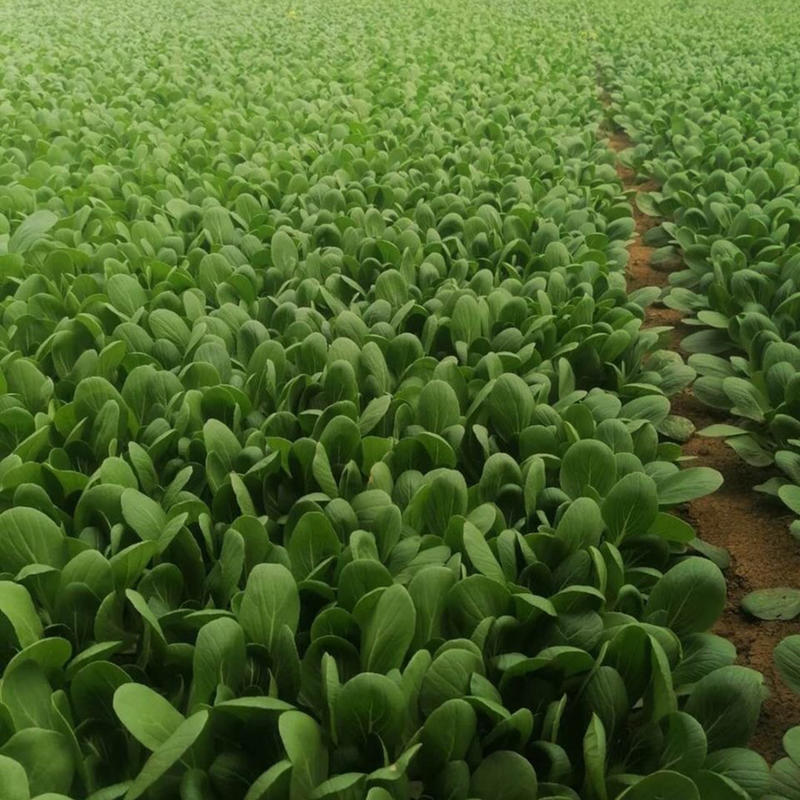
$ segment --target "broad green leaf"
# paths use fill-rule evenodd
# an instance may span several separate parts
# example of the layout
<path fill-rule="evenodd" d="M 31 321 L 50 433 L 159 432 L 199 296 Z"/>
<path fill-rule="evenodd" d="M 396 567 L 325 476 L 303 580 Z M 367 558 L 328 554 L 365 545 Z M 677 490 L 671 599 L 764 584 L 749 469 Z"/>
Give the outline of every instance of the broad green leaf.
<path fill-rule="evenodd" d="M 125 727 L 137 741 L 152 751 L 157 750 L 176 732 L 185 719 L 183 715 L 162 696 L 150 688 L 138 683 L 126 683 L 114 691 L 113 706 L 115 712 Z"/>
<path fill-rule="evenodd" d="M 300 612 L 298 589 L 294 578 L 287 568 L 280 564 L 259 564 L 251 571 L 238 609 L 237 616 L 248 640 L 261 644 L 270 650 L 282 625 L 287 625 L 291 631 L 296 631 Z"/>
<path fill-rule="evenodd" d="M 425 764 L 427 769 L 438 769 L 448 762 L 463 759 L 477 730 L 477 719 L 475 711 L 469 703 L 458 698 L 447 701 L 434 710 L 426 720 L 421 732 L 420 739 L 422 747 L 419 757 Z"/>
<path fill-rule="evenodd" d="M 605 783 L 607 751 L 607 735 L 603 724 L 597 714 L 593 714 L 583 739 L 583 753 L 585 765 L 585 773 L 584 786 L 587 796 L 596 800 L 606 800 L 607 794 Z"/>
<path fill-rule="evenodd" d="M 244 633 L 239 623 L 227 617 L 223 617 L 205 624 L 199 631 L 194 649 L 192 669 L 193 679 L 189 704 L 190 709 L 194 709 L 200 704 L 209 702 L 218 685 L 222 685 L 233 691 L 237 691 L 245 676 L 246 650 Z"/>
<path fill-rule="evenodd" d="M 31 727 L 17 732 L 0 747 L 0 756 L 4 756 L 19 762 L 25 770 L 32 796 L 47 792 L 67 793 L 71 788 L 75 768 L 73 752 L 66 736 L 52 730 Z"/>
<path fill-rule="evenodd" d="M 197 740 L 203 732 L 209 717 L 209 711 L 202 710 L 183 720 L 175 730 L 154 751 L 147 760 L 125 795 L 126 800 L 134 800 L 143 794 L 166 772 L 176 763 Z"/>
<path fill-rule="evenodd" d="M 458 397 L 452 387 L 442 380 L 433 380 L 426 384 L 419 396 L 417 404 L 417 420 L 426 430 L 439 434 L 450 426 L 458 423 L 460 416 Z"/>
<path fill-rule="evenodd" d="M 471 563 L 476 570 L 490 578 L 505 583 L 505 574 L 480 530 L 469 521 L 465 521 L 463 532 L 464 547 Z"/>
<path fill-rule="evenodd" d="M 655 619 L 660 619 L 663 613 L 663 622 L 680 636 L 709 629 L 723 611 L 726 597 L 726 587 L 724 578 L 719 568 L 706 559 L 691 557 L 680 562 L 665 573 L 652 589 L 646 607 L 646 612 Z"/>
<path fill-rule="evenodd" d="M 678 798 L 689 800 L 701 800 L 701 796 L 695 783 L 688 777 L 678 772 L 663 770 L 654 773 L 644 778 L 628 789 L 619 796 L 620 800 L 658 800 L 671 800 Z"/>
<path fill-rule="evenodd" d="M 328 752 L 323 740 L 322 731 L 316 721 L 308 715 L 298 711 L 286 711 L 279 718 L 280 737 L 289 760 L 292 764 L 291 789 L 291 797 L 299 799 L 309 797 L 311 793 L 328 775 Z"/>
<path fill-rule="evenodd" d="M 291 560 L 292 572 L 298 580 L 305 579 L 323 561 L 327 558 L 338 554 L 341 548 L 341 543 L 328 517 L 319 512 L 308 512 L 302 516 L 292 531 L 287 547 L 287 551 Z"/>
<path fill-rule="evenodd" d="M 0 564 L 4 571 L 14 573 L 31 564 L 41 564 L 59 568 L 66 562 L 65 535 L 52 519 L 40 511 L 29 507 L 19 506 L 0 513 Z"/>
<path fill-rule="evenodd" d="M 796 634 L 784 638 L 776 647 L 773 653 L 773 658 L 777 671 L 784 682 L 795 692 L 800 694 L 800 635 Z"/>
<path fill-rule="evenodd" d="M 582 440 L 570 446 L 561 461 L 559 480 L 562 489 L 573 499 L 583 495 L 588 486 L 597 491 L 601 496 L 606 494 L 616 482 L 616 464 L 613 453 L 608 446 L 597 440 Z"/>
<path fill-rule="evenodd" d="M 800 515 L 800 486 L 792 484 L 788 484 L 781 486 L 778 490 L 778 496 L 789 509 L 794 513 Z"/>
<path fill-rule="evenodd" d="M 39 210 L 27 216 L 10 237 L 7 247 L 9 253 L 24 253 L 34 247 L 58 221 L 58 217 L 50 210 Z"/>
<path fill-rule="evenodd" d="M 764 695 L 763 678 L 759 672 L 743 667 L 734 665 L 720 668 L 700 679 L 693 688 L 684 710 L 698 720 L 707 734 L 709 752 L 725 747 L 743 746 L 748 742 L 757 721 Z"/>
<path fill-rule="evenodd" d="M 159 504 L 137 490 L 128 488 L 123 492 L 120 499 L 122 511 L 125 520 L 144 541 L 156 541 L 160 536 L 167 522 L 167 516 Z"/>
<path fill-rule="evenodd" d="M 528 760 L 514 751 L 499 750 L 486 756 L 472 773 L 470 784 L 470 795 L 481 800 L 535 800 L 538 796 L 538 785 L 536 773 Z"/>
<path fill-rule="evenodd" d="M 647 474 L 635 472 L 624 476 L 614 485 L 603 500 L 602 509 L 603 518 L 614 540 L 618 542 L 629 536 L 644 535 L 655 520 L 658 512 L 658 500 L 656 483 Z"/>
<path fill-rule="evenodd" d="M 0 796 L 7 800 L 30 800 L 29 784 L 25 769 L 21 764 L 13 759 L 6 756 L 0 755 Z"/>
<path fill-rule="evenodd" d="M 42 624 L 30 595 L 25 587 L 10 581 L 0 581 L 0 612 L 10 623 L 16 635 L 19 646 L 24 648 L 39 640 L 43 632 Z"/>
<path fill-rule="evenodd" d="M 34 661 L 26 660 L 5 671 L 2 683 L 2 701 L 8 709 L 14 722 L 15 729 L 19 731 L 28 728 L 36 728 L 49 729 L 52 724 L 51 695 L 53 690 L 42 667 Z"/>
<path fill-rule="evenodd" d="M 296 246 L 290 235 L 281 229 L 273 234 L 271 241 L 271 252 L 273 264 L 286 276 L 288 277 L 297 264 L 298 258 L 298 251 Z"/>
<path fill-rule="evenodd" d="M 668 715 L 661 720 L 661 726 L 664 736 L 664 744 L 661 756 L 661 768 L 668 770 L 673 770 L 689 776 L 702 767 L 707 754 L 707 744 L 705 732 L 699 722 L 687 714 L 679 711 Z"/>
<path fill-rule="evenodd" d="M 776 587 L 776 588 L 757 590 L 746 595 L 742 600 L 742 607 L 747 613 L 760 619 L 769 620 L 781 619 L 786 620 L 792 619 L 800 613 L 800 590 L 789 587 Z"/>
<path fill-rule="evenodd" d="M 334 720 L 338 739 L 344 743 L 351 743 L 363 748 L 372 734 L 379 736 L 389 748 L 394 746 L 402 730 L 406 709 L 406 703 L 403 693 L 395 681 L 383 675 L 369 672 L 361 672 L 343 685 L 335 700 Z"/>
<path fill-rule="evenodd" d="M 648 533 L 658 536 L 668 541 L 676 542 L 682 544 L 687 544 L 695 539 L 696 533 L 694 529 L 691 525 L 675 515 L 664 512 L 658 512 L 649 528 Z"/>
<path fill-rule="evenodd" d="M 385 673 L 392 669 L 401 667 L 414 634 L 416 622 L 416 612 L 413 601 L 405 587 L 395 583 L 382 593 L 369 620 L 363 628 L 361 652 L 362 668 L 368 672 Z"/>
<path fill-rule="evenodd" d="M 723 748 L 709 754 L 704 763 L 704 769 L 720 774 L 733 781 L 752 797 L 760 797 L 766 793 L 769 783 L 769 766 L 763 757 L 754 751 L 746 748 Z"/>
<path fill-rule="evenodd" d="M 658 501 L 661 506 L 677 505 L 713 493 L 723 484 L 723 477 L 718 471 L 707 467 L 691 467 L 671 474 L 658 481 Z"/>
<path fill-rule="evenodd" d="M 285 800 L 289 796 L 293 764 L 288 760 L 281 760 L 273 765 L 259 776 L 251 785 L 246 794 L 244 800 Z"/>

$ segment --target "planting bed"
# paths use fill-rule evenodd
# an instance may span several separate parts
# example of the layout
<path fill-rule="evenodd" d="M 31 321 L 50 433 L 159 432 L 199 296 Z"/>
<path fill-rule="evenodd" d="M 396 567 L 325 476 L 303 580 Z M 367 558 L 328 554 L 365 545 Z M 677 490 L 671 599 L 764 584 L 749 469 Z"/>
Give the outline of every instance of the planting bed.
<path fill-rule="evenodd" d="M 406 800 L 800 799 L 800 638 L 791 619 L 799 610 L 793 512 L 800 512 L 800 340 L 797 94 L 790 37 L 776 20 L 784 6 L 665 2 L 652 9 L 616 0 L 588 8 L 581 2 L 287 3 L 88 2 L 68 8 L 13 0 L 0 13 L 0 520 L 0 800 Z M 698 8 L 727 36 L 719 47 L 684 51 L 680 37 L 708 45 Z M 751 28 L 770 41 L 768 53 L 748 42 Z"/>

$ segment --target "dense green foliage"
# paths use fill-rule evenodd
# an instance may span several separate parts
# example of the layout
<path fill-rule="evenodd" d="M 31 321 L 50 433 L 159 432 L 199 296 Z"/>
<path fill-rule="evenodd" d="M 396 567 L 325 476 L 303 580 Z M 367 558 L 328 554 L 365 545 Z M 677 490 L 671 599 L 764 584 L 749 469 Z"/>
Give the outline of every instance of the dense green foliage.
<path fill-rule="evenodd" d="M 655 124 L 632 126 L 637 85 L 651 91 L 644 49 L 617 54 L 620 43 L 579 2 L 411 3 L 174 4 L 89 2 L 68 9 L 16 2 L 0 7 L 1 40 L 0 228 L 0 796 L 7 799 L 256 800 L 552 799 L 758 798 L 773 790 L 766 762 L 747 748 L 764 693 L 760 674 L 737 665 L 733 645 L 708 632 L 726 602 L 719 556 L 671 509 L 720 486 L 718 472 L 679 464 L 688 421 L 670 414 L 669 396 L 691 384 L 696 371 L 662 346 L 663 329 L 642 329 L 644 310 L 659 290 L 626 291 L 624 273 L 633 219 L 605 141 L 596 65 L 619 58 L 616 117 L 640 142 L 633 161 L 645 170 L 659 151 L 656 106 L 645 104 Z"/>
<path fill-rule="evenodd" d="M 796 18 L 796 9 L 782 2 L 761 3 L 755 12 L 750 3 L 673 4 L 676 31 L 667 39 L 659 36 L 664 19 L 646 14 L 603 48 L 601 74 L 611 90 L 613 119 L 630 134 L 636 146 L 625 154 L 628 163 L 660 185 L 658 191 L 639 196 L 639 206 L 645 213 L 667 219 L 648 233 L 650 243 L 659 247 L 655 258 L 668 263 L 677 258 L 683 268 L 672 273 L 665 303 L 687 315 L 685 321 L 699 328 L 681 342 L 699 376 L 692 389 L 699 400 L 730 415 L 736 424 L 715 424 L 700 433 L 723 437 L 748 464 L 781 470 L 754 488 L 780 499 L 793 513 L 800 515 L 800 154 L 800 88 L 796 67 L 796 42 L 786 21 Z M 755 591 L 744 599 L 743 609 L 762 619 L 790 619 L 800 613 L 798 589 L 778 587 Z M 769 797 L 800 798 L 800 728 L 790 729 L 783 741 L 788 756 L 774 764 Z M 800 635 L 787 637 L 775 650 L 775 664 L 784 682 L 800 693 Z M 791 523 L 791 534 L 800 539 L 800 519 Z"/>
<path fill-rule="evenodd" d="M 749 463 L 760 468 L 774 464 L 784 473 L 755 488 L 777 497 L 800 516 L 800 189 L 800 112 L 794 38 L 787 36 L 782 3 L 759 9 L 759 13 L 733 13 L 727 4 L 703 4 L 691 11 L 681 10 L 683 47 L 652 35 L 662 21 L 650 18 L 643 27 L 632 26 L 626 35 L 604 56 L 608 83 L 614 87 L 614 119 L 632 135 L 636 146 L 628 155 L 630 163 L 659 182 L 660 190 L 641 196 L 639 203 L 645 213 L 668 218 L 650 232 L 650 242 L 661 247 L 655 257 L 668 260 L 679 254 L 685 268 L 672 273 L 666 304 L 687 314 L 687 322 L 699 328 L 681 342 L 699 376 L 692 390 L 702 402 L 741 418 L 741 425 L 715 425 L 704 433 L 723 437 Z M 800 519 L 791 530 L 800 537 Z"/>

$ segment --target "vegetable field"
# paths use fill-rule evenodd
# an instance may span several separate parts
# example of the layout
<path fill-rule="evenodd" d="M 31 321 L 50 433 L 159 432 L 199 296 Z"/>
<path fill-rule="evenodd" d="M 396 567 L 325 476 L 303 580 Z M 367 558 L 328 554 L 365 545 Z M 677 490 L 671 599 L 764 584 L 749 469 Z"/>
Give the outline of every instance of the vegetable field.
<path fill-rule="evenodd" d="M 0 800 L 800 800 L 800 459 L 800 74 L 797 68 L 797 10 L 789 0 L 658 0 L 517 0 L 188 3 L 3 0 L 0 17 Z"/>

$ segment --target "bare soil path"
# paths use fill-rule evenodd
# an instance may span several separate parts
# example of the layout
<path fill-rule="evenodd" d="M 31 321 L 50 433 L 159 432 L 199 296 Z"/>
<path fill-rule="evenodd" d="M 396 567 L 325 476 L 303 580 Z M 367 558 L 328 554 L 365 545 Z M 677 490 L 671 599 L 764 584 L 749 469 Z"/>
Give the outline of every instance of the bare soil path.
<path fill-rule="evenodd" d="M 741 598 L 752 590 L 780 586 L 796 586 L 800 580 L 800 544 L 787 533 L 791 515 L 784 514 L 777 502 L 751 489 L 769 477 L 768 472 L 746 465 L 723 440 L 705 438 L 695 434 L 683 447 L 684 454 L 696 457 L 695 464 L 713 467 L 722 473 L 725 482 L 718 492 L 688 504 L 687 517 L 703 540 L 728 550 L 732 560 L 726 574 L 728 584 L 728 600 L 725 611 L 713 630 L 733 642 L 737 649 L 738 663 L 762 671 L 770 693 L 750 745 L 771 762 L 783 755 L 781 740 L 787 728 L 800 723 L 800 698 L 784 685 L 777 676 L 772 659 L 773 648 L 787 635 L 800 632 L 800 622 L 765 622 L 748 617 L 741 609 Z M 627 270 L 629 288 L 668 285 L 668 275 L 651 267 L 650 260 L 654 248 L 645 245 L 642 236 L 659 221 L 640 213 L 634 201 L 636 193 L 656 189 L 654 182 L 638 183 L 632 170 L 617 162 L 617 172 L 631 199 L 636 228 Z M 673 412 L 691 419 L 698 430 L 717 422 L 734 422 L 723 414 L 699 403 L 689 388 L 673 399 Z M 680 350 L 679 342 L 689 331 L 682 323 L 680 312 L 664 307 L 652 307 L 646 312 L 645 324 L 649 326 L 673 325 L 671 344 L 673 349 Z M 616 153 L 631 146 L 630 140 L 622 131 L 609 134 L 609 145 Z"/>

